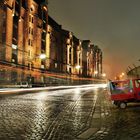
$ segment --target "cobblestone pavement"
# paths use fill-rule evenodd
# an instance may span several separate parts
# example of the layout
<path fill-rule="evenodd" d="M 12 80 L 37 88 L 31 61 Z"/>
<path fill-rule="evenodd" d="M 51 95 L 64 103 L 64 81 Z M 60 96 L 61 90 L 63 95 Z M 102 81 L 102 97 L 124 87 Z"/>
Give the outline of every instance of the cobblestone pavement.
<path fill-rule="evenodd" d="M 49 91 L 44 91 L 36 93 L 23 94 L 19 95 L 4 96 L 0 96 L 0 140 L 87 140 L 136 140 L 140 139 L 139 128 L 140 130 L 140 104 L 133 104 L 129 105 L 127 109 L 121 110 L 117 108 L 112 105 L 108 98 L 107 90 L 103 88 L 97 89 L 89 87 L 91 88 L 79 88 L 63 90 Z"/>

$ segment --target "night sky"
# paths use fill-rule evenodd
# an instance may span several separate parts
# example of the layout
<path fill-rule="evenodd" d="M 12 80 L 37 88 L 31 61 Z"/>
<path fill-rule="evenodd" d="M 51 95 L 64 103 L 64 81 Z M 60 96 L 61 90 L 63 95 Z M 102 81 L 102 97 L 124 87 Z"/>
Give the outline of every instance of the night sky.
<path fill-rule="evenodd" d="M 77 38 L 81 39 L 81 40 L 85 39 L 89 39 L 94 44 L 98 45 L 102 49 L 103 53 L 103 71 L 107 74 L 109 78 L 113 78 L 117 75 L 122 73 L 126 71 L 127 67 L 129 66 L 133 67 L 133 64 L 139 65 L 138 59 L 140 59 L 140 0 L 49 0 L 49 15 L 57 21 L 57 23 L 61 24 L 63 28 L 73 32 Z"/>

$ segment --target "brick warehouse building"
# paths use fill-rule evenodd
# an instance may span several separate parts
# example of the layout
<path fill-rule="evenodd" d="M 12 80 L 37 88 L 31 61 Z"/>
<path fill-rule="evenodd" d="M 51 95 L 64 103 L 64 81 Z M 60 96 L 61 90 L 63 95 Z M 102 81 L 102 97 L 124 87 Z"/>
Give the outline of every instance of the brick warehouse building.
<path fill-rule="evenodd" d="M 6 83 L 10 84 L 19 81 L 27 81 L 31 83 L 37 83 L 46 84 L 52 80 L 57 79 L 53 77 L 61 78 L 58 76 L 62 75 L 63 77 L 68 76 L 79 77 L 93 77 L 97 76 L 99 77 L 102 73 L 102 52 L 98 47 L 91 44 L 90 41 L 83 41 L 74 36 L 72 32 L 62 29 L 62 26 L 58 24 L 55 20 L 48 16 L 48 2 L 45 0 L 4 0 L 0 2 L 0 15 L 2 20 L 0 22 L 0 67 L 2 68 L 0 72 L 1 79 L 1 83 Z M 95 75 L 94 71 L 98 71 L 99 72 Z"/>

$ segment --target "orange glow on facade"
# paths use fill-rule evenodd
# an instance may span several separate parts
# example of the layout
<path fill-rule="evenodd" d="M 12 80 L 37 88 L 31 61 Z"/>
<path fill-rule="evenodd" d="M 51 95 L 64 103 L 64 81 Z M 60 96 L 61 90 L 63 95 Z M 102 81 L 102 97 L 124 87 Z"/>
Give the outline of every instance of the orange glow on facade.
<path fill-rule="evenodd" d="M 8 77 L 3 80 L 9 80 L 8 82 L 28 81 L 32 83 L 48 83 L 49 79 L 55 80 L 55 78 L 63 79 L 78 80 L 96 80 L 95 78 L 99 78 L 102 77 L 102 61 L 101 50 L 97 47 L 90 43 L 90 40 L 81 40 L 76 37 L 71 31 L 64 30 L 57 22 L 48 15 L 48 9 L 47 2 L 43 2 L 43 3 L 32 0 L 23 1 L 22 3 L 12 0 L 14 1 L 7 1 L 3 10 L 4 15 L 5 14 L 3 23 L 3 34 L 0 33 L 0 38 L 5 38 L 0 44 L 0 49 L 1 53 L 0 58 L 0 66 L 2 69 L 0 74 L 5 75 L 2 77 Z M 95 76 L 94 71 L 98 71 Z"/>

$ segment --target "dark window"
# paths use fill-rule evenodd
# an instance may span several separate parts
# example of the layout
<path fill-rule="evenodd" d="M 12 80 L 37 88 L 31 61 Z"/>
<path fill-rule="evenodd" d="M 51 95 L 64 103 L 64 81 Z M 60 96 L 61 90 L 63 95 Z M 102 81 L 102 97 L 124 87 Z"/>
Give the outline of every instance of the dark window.
<path fill-rule="evenodd" d="M 33 27 L 31 33 L 33 36 Z"/>
<path fill-rule="evenodd" d="M 46 11 L 43 11 L 43 21 L 46 22 L 47 22 L 47 16 Z"/>
<path fill-rule="evenodd" d="M 0 72 L 0 81 L 1 81 L 5 80 L 6 76 L 4 76 L 8 73 L 4 72 L 6 71 L 1 69 Z"/>
<path fill-rule="evenodd" d="M 33 71 L 34 66 L 33 62 L 32 64 L 31 62 L 31 68 Z"/>
<path fill-rule="evenodd" d="M 34 22 L 34 18 L 32 16 L 32 24 Z"/>
<path fill-rule="evenodd" d="M 69 62 L 71 65 L 71 58 L 72 52 L 72 48 L 70 48 L 69 51 Z"/>
<path fill-rule="evenodd" d="M 17 3 L 20 3 L 20 0 L 16 0 Z"/>
<path fill-rule="evenodd" d="M 41 20 L 42 17 L 42 10 L 40 5 L 39 4 L 38 11 L 38 15 Z"/>
<path fill-rule="evenodd" d="M 26 0 L 22 0 L 22 6 L 25 10 L 27 8 L 27 4 L 26 6 L 27 3 Z"/>
<path fill-rule="evenodd" d="M 18 35 L 18 15 L 16 14 L 14 14 L 13 19 L 13 30 L 12 43 L 13 44 L 17 45 Z M 16 5 L 17 5 L 17 4 L 16 3 Z M 16 8 L 16 10 L 17 10 L 17 9 Z M 15 10 L 15 12 L 16 12 L 16 11 Z"/>
<path fill-rule="evenodd" d="M 42 38 L 41 45 L 42 43 L 41 48 L 44 52 L 46 49 L 46 32 L 42 32 Z"/>
<path fill-rule="evenodd" d="M 28 69 L 30 69 L 30 63 L 28 63 Z"/>
<path fill-rule="evenodd" d="M 33 8 L 30 8 L 30 11 L 33 11 Z"/>
<path fill-rule="evenodd" d="M 28 45 L 30 46 L 31 42 L 30 38 L 28 41 Z"/>
<path fill-rule="evenodd" d="M 69 73 L 71 73 L 71 68 L 69 68 Z"/>
<path fill-rule="evenodd" d="M 12 83 L 16 82 L 17 80 L 17 72 L 13 71 L 12 71 L 11 75 L 11 79 Z"/>
<path fill-rule="evenodd" d="M 17 64 L 17 50 L 13 49 L 12 50 L 12 62 Z"/>
<path fill-rule="evenodd" d="M 15 14 L 18 16 L 20 9 L 19 4 L 20 3 L 16 1 L 15 4 Z"/>

